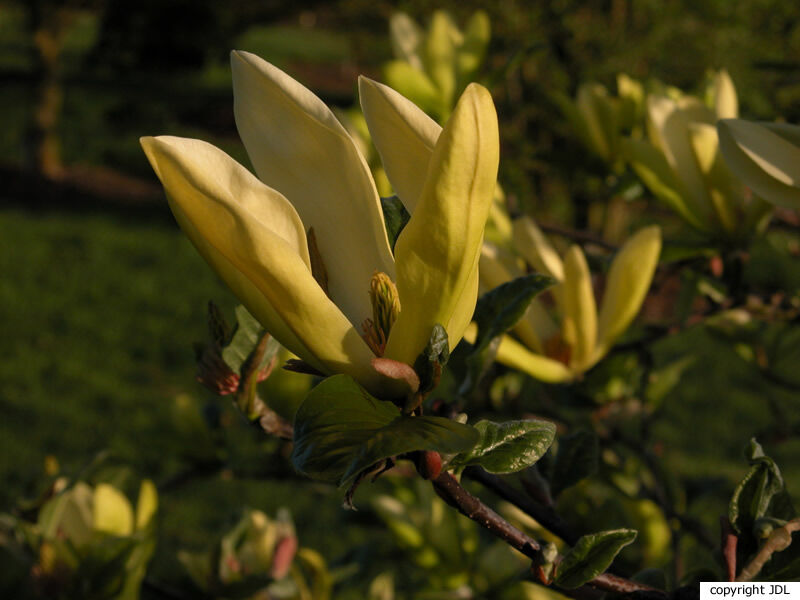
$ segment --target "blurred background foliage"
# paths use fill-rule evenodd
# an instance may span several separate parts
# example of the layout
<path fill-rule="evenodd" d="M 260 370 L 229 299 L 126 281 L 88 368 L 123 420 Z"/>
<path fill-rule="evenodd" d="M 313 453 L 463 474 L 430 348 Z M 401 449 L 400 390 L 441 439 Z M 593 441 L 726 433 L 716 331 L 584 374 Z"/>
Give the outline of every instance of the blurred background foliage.
<path fill-rule="evenodd" d="M 5 341 L 0 347 L 0 478 L 0 511 L 13 512 L 23 498 L 37 498 L 60 474 L 75 477 L 105 451 L 89 480 L 95 485 L 114 479 L 120 465 L 156 482 L 159 490 L 158 542 L 148 578 L 174 586 L 189 585 L 189 575 L 178 563 L 178 549 L 205 552 L 236 524 L 246 506 L 274 516 L 280 506 L 290 506 L 301 545 L 320 551 L 338 573 L 344 597 L 360 597 L 374 576 L 392 577 L 399 590 L 412 585 L 396 562 L 410 559 L 385 554 L 398 532 L 383 525 L 393 517 L 383 497 L 395 486 L 382 481 L 359 492 L 384 511 L 342 512 L 336 490 L 297 478 L 285 459 L 287 448 L 246 423 L 233 409 L 196 384 L 191 344 L 203 337 L 206 301 L 212 299 L 231 315 L 235 302 L 176 228 L 137 140 L 142 135 L 166 133 L 207 139 L 248 164 L 234 126 L 228 57 L 231 48 L 250 50 L 290 72 L 330 104 L 345 109 L 354 104 L 357 74 L 381 78 L 381 65 L 392 58 L 387 26 L 394 9 L 402 9 L 423 25 L 430 18 L 431 3 L 354 0 L 323 2 L 176 0 L 4 0 L 0 2 L 0 240 L 0 319 Z M 527 212 L 546 222 L 602 234 L 597 212 L 613 195 L 606 167 L 584 149 L 553 99 L 556 91 L 572 98 L 581 82 L 597 81 L 612 89 L 620 71 L 643 80 L 653 78 L 700 95 L 710 69 L 727 68 L 738 90 L 742 117 L 800 122 L 800 7 L 784 0 L 572 0 L 439 3 L 462 25 L 477 8 L 487 11 L 492 37 L 480 79 L 488 84 L 499 110 L 502 150 L 500 177 L 512 214 Z M 746 347 L 707 327 L 691 327 L 656 344 L 652 359 L 657 367 L 676 364 L 691 351 L 695 360 L 665 374 L 681 383 L 656 400 L 660 417 L 648 433 L 650 445 L 688 491 L 677 500 L 714 531 L 731 488 L 745 471 L 740 448 L 754 434 L 783 467 L 791 494 L 800 496 L 800 434 L 790 416 L 797 407 L 797 388 L 765 379 Z M 744 278 L 769 290 L 795 292 L 800 286 L 797 237 L 778 233 L 755 243 Z M 481 410 L 548 415 L 551 403 L 580 401 L 541 391 L 537 383 L 508 381 Z M 625 411 L 626 386 L 632 385 L 622 355 L 614 367 L 598 367 L 582 385 L 603 381 L 600 411 Z M 282 372 L 265 383 L 265 394 L 290 405 L 306 383 Z M 644 310 L 657 321 L 667 306 L 685 301 L 673 289 L 680 276 L 656 283 L 662 299 Z M 787 364 L 796 364 L 799 348 L 773 327 L 768 350 Z M 590 479 L 595 506 L 573 502 L 576 520 L 603 506 L 608 489 Z M 656 531 L 649 556 L 628 558 L 632 570 L 664 562 Z M 667 229 L 679 227 L 671 216 L 657 208 L 653 217 Z M 628 508 L 627 519 L 638 520 L 650 509 L 641 503 Z M 691 565 L 692 548 L 675 548 Z M 145 596 L 163 597 L 145 585 Z"/>

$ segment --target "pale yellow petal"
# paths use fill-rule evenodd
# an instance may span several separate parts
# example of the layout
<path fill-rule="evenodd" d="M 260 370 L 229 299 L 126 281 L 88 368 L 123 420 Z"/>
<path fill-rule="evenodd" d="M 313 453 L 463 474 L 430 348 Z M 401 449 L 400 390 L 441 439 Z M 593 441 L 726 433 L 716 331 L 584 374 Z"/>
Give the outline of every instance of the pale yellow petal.
<path fill-rule="evenodd" d="M 573 379 L 574 373 L 564 364 L 553 359 L 532 352 L 505 334 L 501 339 L 497 349 L 496 360 L 502 364 L 519 370 L 526 373 L 536 379 L 548 383 L 561 383 Z"/>
<path fill-rule="evenodd" d="M 394 55 L 414 68 L 421 71 L 423 67 L 422 61 L 419 55 L 419 50 L 423 37 L 423 32 L 414 20 L 410 16 L 403 12 L 394 12 L 390 18 L 389 26 L 390 30 L 390 38 Z"/>
<path fill-rule="evenodd" d="M 479 266 L 480 274 L 481 289 L 485 293 L 507 282 L 524 275 L 523 271 L 513 264 L 513 257 L 502 249 L 489 242 L 484 242 L 481 248 L 481 253 Z"/>
<path fill-rule="evenodd" d="M 712 222 L 713 212 L 702 174 L 696 162 L 691 145 L 688 128 L 690 123 L 701 119 L 695 117 L 708 112 L 707 108 L 699 106 L 699 102 L 692 98 L 683 98 L 677 101 L 665 97 L 651 96 L 648 100 L 648 124 L 651 137 L 662 152 L 673 170 L 682 183 L 686 195 L 685 202 L 691 207 L 691 211 L 704 223 Z"/>
<path fill-rule="evenodd" d="M 612 140 L 609 129 L 615 127 L 613 120 L 613 115 L 604 104 L 609 103 L 608 92 L 604 86 L 594 83 L 586 83 L 579 87 L 576 99 L 576 105 L 587 128 L 586 132 L 592 148 L 600 157 L 607 161 L 612 157 Z"/>
<path fill-rule="evenodd" d="M 394 266 L 377 193 L 368 166 L 344 128 L 321 100 L 305 87 L 277 68 L 252 54 L 234 51 L 231 56 L 234 92 L 234 111 L 238 130 L 259 178 L 285 196 L 297 210 L 306 229 L 312 226 L 328 273 L 328 290 L 331 298 L 353 323 L 359 323 L 372 313 L 367 290 L 371 276 L 377 270 L 393 276 Z"/>
<path fill-rule="evenodd" d="M 734 84 L 726 70 L 721 70 L 714 76 L 714 97 L 715 111 L 717 119 L 730 119 L 738 117 L 738 100 Z"/>
<path fill-rule="evenodd" d="M 441 95 L 443 108 L 449 109 L 452 105 L 456 91 L 456 61 L 455 46 L 457 29 L 453 23 L 451 18 L 445 11 L 437 10 L 432 16 L 428 33 L 423 44 L 423 60 L 426 70 L 437 87 Z M 450 115 L 446 114 L 440 115 L 444 120 Z"/>
<path fill-rule="evenodd" d="M 443 129 L 415 105 L 400 94 L 389 87 L 362 76 L 359 80 L 359 91 L 362 108 L 372 137 L 392 186 L 408 211 L 413 214 L 422 192 L 434 147 Z"/>
<path fill-rule="evenodd" d="M 564 266 L 560 256 L 544 234 L 530 217 L 524 216 L 513 222 L 513 237 L 515 247 L 527 262 L 538 272 L 549 275 L 559 282 L 564 282 Z"/>
<path fill-rule="evenodd" d="M 719 151 L 719 140 L 716 126 L 706 123 L 690 123 L 689 128 L 690 138 L 697 162 L 703 175 L 711 201 L 722 229 L 732 234 L 738 230 L 741 225 L 743 194 L 744 190 L 732 178 L 731 174 L 721 159 Z"/>
<path fill-rule="evenodd" d="M 525 345 L 539 353 L 543 353 L 543 346 L 542 341 L 557 332 L 557 328 L 539 301 L 534 298 L 531 302 L 523 317 L 514 327 L 514 332 Z M 484 243 L 481 252 L 481 256 L 479 265 L 480 279 L 484 287 L 488 291 L 516 278 L 521 277 L 524 273 L 505 264 L 499 257 L 500 250 L 489 243 Z"/>
<path fill-rule="evenodd" d="M 267 187 L 223 152 L 204 142 L 167 137 L 142 139 L 142 144 L 149 159 L 166 190 L 171 207 L 181 227 L 201 253 L 250 311 L 278 341 L 312 365 L 326 373 L 348 373 L 367 385 L 375 385 L 377 376 L 370 366 L 372 354 L 354 327 L 315 281 L 310 271 L 305 238 L 299 219 L 289 203 L 277 192 Z"/>
<path fill-rule="evenodd" d="M 704 177 L 707 177 L 711 172 L 717 158 L 718 146 L 718 138 L 716 128 L 710 124 L 702 123 L 690 123 L 688 129 L 690 141 L 698 165 Z"/>
<path fill-rule="evenodd" d="M 416 69 L 406 62 L 398 60 L 386 62 L 382 67 L 383 78 L 389 86 L 410 100 L 426 113 L 437 115 L 441 114 L 443 110 L 442 98 L 439 91 L 424 71 Z"/>
<path fill-rule="evenodd" d="M 758 195 L 771 203 L 788 208 L 800 209 L 800 144 L 793 141 L 793 130 L 800 132 L 800 128 L 792 127 L 788 135 L 763 124 L 741 120 L 732 119 L 719 122 L 720 147 L 726 162 L 734 173 Z"/>
<path fill-rule="evenodd" d="M 564 264 L 564 337 L 571 347 L 570 365 L 574 370 L 581 371 L 591 361 L 597 338 L 597 311 L 590 273 L 584 253 L 578 245 L 572 245 L 566 254 Z"/>
<path fill-rule="evenodd" d="M 621 125 L 625 128 L 631 130 L 639 130 L 643 111 L 645 94 L 643 85 L 637 80 L 632 78 L 626 74 L 621 73 L 617 75 L 617 85 L 618 95 L 622 102 L 620 114 Z"/>
<path fill-rule="evenodd" d="M 133 511 L 130 503 L 124 494 L 109 484 L 101 483 L 95 487 L 93 498 L 93 530 L 118 536 L 128 536 L 133 533 L 134 521 Z"/>
<path fill-rule="evenodd" d="M 397 285 L 401 302 L 401 312 L 391 331 L 385 356 L 411 364 L 427 343 L 433 326 L 438 323 L 447 328 L 451 349 L 458 343 L 474 309 L 477 293 L 477 268 L 483 233 L 495 187 L 499 157 L 499 146 L 497 117 L 489 91 L 476 84 L 471 84 L 465 91 L 437 142 L 424 188 L 414 214 L 400 235 L 395 248 L 397 263 Z"/>
<path fill-rule="evenodd" d="M 490 21 L 486 12 L 479 10 L 471 16 L 464 30 L 463 44 L 457 49 L 457 59 L 458 79 L 461 86 L 465 85 L 473 79 L 483 63 L 491 35 Z"/>
<path fill-rule="evenodd" d="M 548 357 L 532 352 L 510 336 L 503 334 L 500 339 L 495 359 L 497 362 L 526 373 L 538 380 L 550 383 L 558 383 L 568 381 L 574 377 L 573 372 L 564 364 Z M 463 339 L 472 344 L 476 340 L 478 331 L 477 326 L 473 321 L 467 328 L 464 333 Z"/>
<path fill-rule="evenodd" d="M 157 490 L 153 482 L 148 479 L 144 479 L 141 484 L 138 499 L 136 506 L 136 529 L 141 529 L 147 527 L 151 522 L 158 508 L 158 497 Z"/>
<path fill-rule="evenodd" d="M 659 226 L 649 226 L 640 230 L 625 243 L 614 258 L 607 277 L 598 324 L 598 345 L 601 355 L 606 353 L 630 324 L 638 312 L 645 298 L 657 266 L 661 248 L 661 232 Z"/>
<path fill-rule="evenodd" d="M 647 141 L 637 139 L 627 138 L 622 141 L 623 154 L 638 176 L 654 195 L 667 204 L 693 226 L 702 231 L 709 231 L 711 223 L 703 220 L 703 215 L 697 214 L 694 205 L 687 202 L 688 194 L 683 190 L 683 186 L 662 153 Z"/>
<path fill-rule="evenodd" d="M 255 215 L 254 219 L 278 230 L 281 237 L 302 259 L 306 270 L 311 269 L 302 223 L 291 205 L 278 193 L 262 184 L 246 170 L 213 146 L 201 141 L 164 136 L 157 138 L 142 138 L 141 143 L 153 168 L 165 187 L 172 211 L 178 223 L 203 257 L 212 267 L 249 311 L 285 346 L 320 370 L 326 369 L 288 326 L 255 284 L 222 253 L 209 243 L 204 234 L 187 215 L 183 205 L 198 196 L 201 203 L 207 203 L 208 194 L 234 202 L 240 201 Z M 213 173 L 231 171 L 227 178 L 214 179 Z M 179 164 L 183 159 L 189 163 L 181 174 Z M 197 171 L 202 180 L 194 181 L 193 170 Z M 170 165 L 166 174 L 162 172 L 162 164 Z M 209 190 L 197 190 L 210 185 Z"/>

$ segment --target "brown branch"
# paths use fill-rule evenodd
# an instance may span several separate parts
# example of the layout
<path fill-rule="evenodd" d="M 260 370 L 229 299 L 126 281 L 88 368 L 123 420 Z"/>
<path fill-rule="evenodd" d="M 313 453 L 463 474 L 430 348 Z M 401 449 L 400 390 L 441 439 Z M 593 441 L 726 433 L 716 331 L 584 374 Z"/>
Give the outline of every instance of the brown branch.
<path fill-rule="evenodd" d="M 532 559 L 538 558 L 541 546 L 538 542 L 512 525 L 461 486 L 459 482 L 447 472 L 443 472 L 433 482 L 435 490 L 446 502 L 505 542 Z"/>
<path fill-rule="evenodd" d="M 649 598 L 667 598 L 666 592 L 625 578 L 607 573 L 602 573 L 587 583 L 590 585 L 601 590 L 622 594 L 644 593 Z"/>
<path fill-rule="evenodd" d="M 500 477 L 489 473 L 479 466 L 471 466 L 464 469 L 464 475 L 475 481 L 479 482 L 505 500 L 511 503 L 532 517 L 546 529 L 556 535 L 570 545 L 574 545 L 579 538 L 552 508 L 541 505 L 512 486 Z"/>
<path fill-rule="evenodd" d="M 542 548 L 540 543 L 512 525 L 461 486 L 453 476 L 445 472 L 433 481 L 434 488 L 439 496 L 460 512 L 486 529 L 490 532 L 533 560 L 539 559 Z M 654 598 L 666 598 L 666 594 L 652 587 L 606 573 L 596 577 L 589 582 L 591 586 L 601 590 L 624 594 L 643 592 Z"/>
<path fill-rule="evenodd" d="M 792 544 L 792 533 L 800 530 L 800 518 L 788 522 L 782 527 L 774 529 L 770 534 L 768 538 L 751 562 L 744 567 L 736 579 L 737 582 L 745 582 L 750 581 L 757 576 L 763 567 L 775 552 L 780 552 L 785 550 Z"/>

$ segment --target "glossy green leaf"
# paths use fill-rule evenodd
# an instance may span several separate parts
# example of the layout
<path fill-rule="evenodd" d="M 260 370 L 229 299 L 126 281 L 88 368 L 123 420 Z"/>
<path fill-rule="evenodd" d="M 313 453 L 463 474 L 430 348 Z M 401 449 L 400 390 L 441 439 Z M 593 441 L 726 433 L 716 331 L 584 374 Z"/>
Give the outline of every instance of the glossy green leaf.
<path fill-rule="evenodd" d="M 479 438 L 479 433 L 472 427 L 443 417 L 425 416 L 401 416 L 373 434 L 359 449 L 341 480 L 342 485 L 348 483 L 362 471 L 384 459 L 418 450 L 429 450 L 447 454 L 467 451 L 475 445 Z"/>
<path fill-rule="evenodd" d="M 628 529 L 618 529 L 605 531 L 583 536 L 576 543 L 564 556 L 558 567 L 558 572 L 554 582 L 558 585 L 570 590 L 579 587 L 605 571 L 622 548 L 633 542 L 637 534 L 636 530 Z"/>
<path fill-rule="evenodd" d="M 295 433 L 292 459 L 297 470 L 311 477 L 346 484 L 363 470 L 387 458 L 418 450 L 429 450 L 452 454 L 469 450 L 477 441 L 478 433 L 474 428 L 441 417 L 402 417 L 398 408 L 391 402 L 376 400 L 347 375 L 336 375 L 325 380 L 310 392 L 297 412 L 294 427 Z"/>
<path fill-rule="evenodd" d="M 518 323 L 536 295 L 556 283 L 555 279 L 545 275 L 534 273 L 505 282 L 482 296 L 478 300 L 473 318 L 478 330 L 472 349 L 466 358 L 467 374 L 460 389 L 460 394 L 468 394 L 477 384 L 495 358 L 499 344 L 499 337 Z"/>
<path fill-rule="evenodd" d="M 397 195 L 381 199 L 381 205 L 390 245 L 393 251 L 395 246 L 396 241 L 401 232 L 410 219 L 410 215 Z"/>
<path fill-rule="evenodd" d="M 556 283 L 555 279 L 546 275 L 534 273 L 507 282 L 493 289 L 479 298 L 475 309 L 474 320 L 478 327 L 478 333 L 474 345 L 474 352 L 480 351 L 488 345 L 491 340 L 504 333 L 516 324 L 523 316 L 533 298 L 546 289 Z"/>
<path fill-rule="evenodd" d="M 444 366 L 448 362 L 450 354 L 449 343 L 449 339 L 445 329 L 441 324 L 436 324 L 433 328 L 428 342 L 422 353 L 417 358 L 414 363 L 413 367 L 420 379 L 420 383 L 419 392 L 424 393 L 432 389 L 438 382 L 437 380 L 440 373 L 440 367 Z"/>
<path fill-rule="evenodd" d="M 497 423 L 483 419 L 474 425 L 480 434 L 479 442 L 468 452 L 456 456 L 450 464 L 456 466 L 479 465 L 491 473 L 509 473 L 519 471 L 536 463 L 544 454 L 553 442 L 555 434 L 555 426 L 552 422 L 539 420 L 522 420 Z"/>
<path fill-rule="evenodd" d="M 557 496 L 560 492 L 583 479 L 592 475 L 597 471 L 599 456 L 599 447 L 596 435 L 590 431 L 580 430 L 559 440 L 558 451 L 556 455 L 551 478 L 551 487 L 553 495 Z"/>

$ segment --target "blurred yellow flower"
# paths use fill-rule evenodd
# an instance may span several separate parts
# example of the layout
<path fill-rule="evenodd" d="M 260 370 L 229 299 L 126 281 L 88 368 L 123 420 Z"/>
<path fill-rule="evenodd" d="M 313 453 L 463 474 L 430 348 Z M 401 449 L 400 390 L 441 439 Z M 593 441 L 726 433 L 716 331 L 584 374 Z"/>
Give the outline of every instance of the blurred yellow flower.
<path fill-rule="evenodd" d="M 656 226 L 645 227 L 630 238 L 614 257 L 606 279 L 605 291 L 599 313 L 585 256 L 579 245 L 570 246 L 563 259 L 531 218 L 524 217 L 514 221 L 514 247 L 518 257 L 488 244 L 484 245 L 480 265 L 482 285 L 492 288 L 524 274 L 526 264 L 538 272 L 549 275 L 559 282 L 551 289 L 557 321 L 540 300 L 534 299 L 525 315 L 513 330 L 514 337 L 504 335 L 498 348 L 497 361 L 521 370 L 542 381 L 556 383 L 573 379 L 590 368 L 606 355 L 637 314 L 647 293 L 657 264 L 661 246 L 660 228 Z"/>
<path fill-rule="evenodd" d="M 390 33 L 393 50 L 396 58 L 383 66 L 384 78 L 391 87 L 396 89 L 442 123 L 449 117 L 457 97 L 474 78 L 483 62 L 490 37 L 490 21 L 485 11 L 477 11 L 471 16 L 464 30 L 460 30 L 446 11 L 438 10 L 433 13 L 428 30 L 424 32 L 414 20 L 404 13 L 398 12 L 393 14 L 390 21 Z"/>
<path fill-rule="evenodd" d="M 632 133 L 638 137 L 644 109 L 644 88 L 640 82 L 624 74 L 618 74 L 617 79 L 618 96 L 612 96 L 606 87 L 598 83 L 585 83 L 579 86 L 574 100 L 562 93 L 554 93 L 553 98 L 570 125 L 586 148 L 616 170 L 622 170 L 620 148 L 624 133 Z"/>
<path fill-rule="evenodd" d="M 384 86 L 361 78 L 361 103 L 381 158 L 408 150 L 403 166 L 386 166 L 387 173 L 411 217 L 396 241 L 393 256 L 372 175 L 352 139 L 325 104 L 305 87 L 269 63 L 247 52 L 232 52 L 235 122 L 258 178 L 214 146 L 201 141 L 166 136 L 142 138 L 141 143 L 165 190 L 175 217 L 196 248 L 265 328 L 293 353 L 324 374 L 348 373 L 376 395 L 386 391 L 386 381 L 370 365 L 375 355 L 362 337 L 362 324 L 373 315 L 369 292 L 373 274 L 382 273 L 397 284 L 400 311 L 388 334 L 383 356 L 411 364 L 423 349 L 435 324 L 444 325 L 452 348 L 460 340 L 474 310 L 478 287 L 477 269 L 483 233 L 495 185 L 499 155 L 497 119 L 489 92 L 477 84 L 468 85 L 435 145 L 421 153 L 388 135 L 412 115 L 412 103 Z M 382 94 L 392 94 L 393 102 L 384 102 Z"/>
<path fill-rule="evenodd" d="M 728 240 L 742 240 L 751 236 L 763 226 L 770 211 L 769 205 L 759 198 L 753 196 L 727 167 L 720 156 L 716 123 L 718 119 L 735 118 L 738 113 L 738 103 L 735 88 L 726 71 L 720 71 L 714 76 L 707 103 L 696 97 L 685 95 L 674 89 L 667 89 L 664 94 L 649 95 L 647 101 L 647 125 L 649 141 L 628 139 L 622 143 L 626 158 L 651 192 L 674 210 L 692 226 L 703 233 Z"/>
<path fill-rule="evenodd" d="M 733 172 L 757 194 L 772 204 L 792 209 L 800 209 L 800 126 L 778 123 L 758 123 L 736 119 L 723 119 L 718 124 L 721 151 L 726 162 Z"/>

